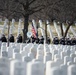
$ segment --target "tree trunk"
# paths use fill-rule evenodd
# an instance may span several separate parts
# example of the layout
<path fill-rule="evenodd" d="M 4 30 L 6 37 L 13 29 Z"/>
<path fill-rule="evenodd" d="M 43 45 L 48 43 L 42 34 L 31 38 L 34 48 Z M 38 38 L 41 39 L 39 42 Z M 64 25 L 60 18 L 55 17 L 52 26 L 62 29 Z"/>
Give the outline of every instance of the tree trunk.
<path fill-rule="evenodd" d="M 29 15 L 25 15 L 24 20 L 24 24 L 23 35 L 23 42 L 25 43 L 27 39 L 28 25 Z"/>
<path fill-rule="evenodd" d="M 9 35 L 10 25 L 10 21 L 9 19 L 8 26 L 8 36 L 7 43 L 7 47 L 9 47 Z"/>
<path fill-rule="evenodd" d="M 46 41 L 47 43 L 47 24 L 45 22 L 45 29 Z"/>
<path fill-rule="evenodd" d="M 62 38 L 64 36 L 63 29 L 62 22 L 60 25 L 61 31 Z"/>
<path fill-rule="evenodd" d="M 68 25 L 68 26 L 65 32 L 64 37 L 65 38 L 66 37 L 71 25 Z"/>

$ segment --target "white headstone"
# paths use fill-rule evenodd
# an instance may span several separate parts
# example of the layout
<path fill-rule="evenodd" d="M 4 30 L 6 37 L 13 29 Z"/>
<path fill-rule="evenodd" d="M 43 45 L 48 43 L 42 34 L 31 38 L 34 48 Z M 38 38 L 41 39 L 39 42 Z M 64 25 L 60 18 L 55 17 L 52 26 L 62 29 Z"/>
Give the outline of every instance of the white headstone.
<path fill-rule="evenodd" d="M 45 56 L 44 57 L 44 63 L 48 62 L 46 61 L 51 61 L 52 59 L 52 54 L 47 52 Z"/>
<path fill-rule="evenodd" d="M 59 67 L 55 67 L 51 69 L 51 75 L 61 75 L 62 74 Z"/>
<path fill-rule="evenodd" d="M 20 51 L 23 51 L 23 47 L 24 47 L 28 44 L 25 44 L 21 43 L 20 46 Z"/>
<path fill-rule="evenodd" d="M 10 68 L 10 75 L 26 75 L 26 63 L 24 62 L 19 61 L 15 60 L 13 61 L 11 61 Z"/>
<path fill-rule="evenodd" d="M 76 75 L 76 65 L 70 65 L 68 68 L 68 75 Z"/>
<path fill-rule="evenodd" d="M 19 49 L 15 48 L 13 49 L 14 53 L 19 53 L 21 51 Z"/>
<path fill-rule="evenodd" d="M 40 62 L 44 62 L 44 56 L 42 55 L 37 55 L 36 59 L 40 61 Z"/>
<path fill-rule="evenodd" d="M 17 35 L 21 34 L 22 26 L 21 28 L 22 22 L 21 18 L 20 20 L 19 18 L 18 30 L 18 34 Z"/>
<path fill-rule="evenodd" d="M 14 53 L 13 55 L 13 59 L 20 60 L 22 60 L 22 57 L 20 53 Z"/>
<path fill-rule="evenodd" d="M 6 58 L 2 57 L 1 59 L 0 57 L 0 74 L 3 75 L 10 75 L 10 61 Z"/>
<path fill-rule="evenodd" d="M 52 57 L 52 59 L 54 59 L 54 55 L 57 54 L 58 54 L 58 50 L 53 50 Z"/>
<path fill-rule="evenodd" d="M 64 64 L 67 65 L 67 62 L 71 61 L 71 58 L 69 56 L 65 56 L 64 59 Z"/>
<path fill-rule="evenodd" d="M 70 62 L 67 62 L 68 67 L 69 66 L 75 63 L 71 62 L 73 61 L 68 61 Z"/>
<path fill-rule="evenodd" d="M 27 69 L 27 75 L 45 75 L 44 66 L 44 64 L 40 62 L 30 62 L 29 64 L 28 62 Z"/>
<path fill-rule="evenodd" d="M 2 57 L 7 57 L 8 59 L 8 52 L 6 51 L 2 51 L 1 54 Z"/>
<path fill-rule="evenodd" d="M 44 38 L 45 38 L 45 29 L 44 31 L 42 20 L 39 20 L 39 24 L 41 29 L 41 33 Z"/>
<path fill-rule="evenodd" d="M 32 61 L 32 58 L 28 56 L 23 56 L 22 59 L 24 62 L 28 62 Z"/>
<path fill-rule="evenodd" d="M 54 56 L 54 60 L 61 57 L 59 56 L 61 55 L 56 54 Z"/>
<path fill-rule="evenodd" d="M 74 61 L 75 56 L 76 58 L 76 54 L 72 54 L 74 53 L 70 54 L 71 60 L 73 63 Z"/>
<path fill-rule="evenodd" d="M 60 55 L 61 55 L 61 59 L 64 60 L 64 56 L 66 56 L 66 52 L 62 51 Z"/>
<path fill-rule="evenodd" d="M 29 52 L 28 55 L 31 59 L 34 59 L 34 56 L 32 52 Z"/>
<path fill-rule="evenodd" d="M 9 58 L 13 58 L 13 52 L 14 54 L 13 48 L 8 48 L 8 56 Z"/>
<path fill-rule="evenodd" d="M 62 74 L 60 75 L 67 75 L 67 65 L 62 64 L 61 63 L 60 68 L 62 72 L 61 71 Z"/>
<path fill-rule="evenodd" d="M 66 52 L 68 57 L 69 55 L 70 57 L 71 52 L 72 51 L 68 50 Z"/>
<path fill-rule="evenodd" d="M 76 56 L 74 59 L 74 63 L 76 63 Z"/>
<path fill-rule="evenodd" d="M 1 46 L 1 51 L 6 51 L 6 49 L 7 51 L 6 46 Z"/>

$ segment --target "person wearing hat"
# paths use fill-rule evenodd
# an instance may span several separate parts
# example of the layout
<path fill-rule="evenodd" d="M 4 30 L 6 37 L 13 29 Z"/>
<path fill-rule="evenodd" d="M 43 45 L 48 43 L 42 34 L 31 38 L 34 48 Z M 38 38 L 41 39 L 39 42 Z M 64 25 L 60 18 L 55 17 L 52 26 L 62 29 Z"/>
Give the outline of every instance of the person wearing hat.
<path fill-rule="evenodd" d="M 60 44 L 65 45 L 65 38 L 61 38 L 59 42 Z"/>
<path fill-rule="evenodd" d="M 17 43 L 22 43 L 22 37 L 20 33 L 17 38 Z"/>
<path fill-rule="evenodd" d="M 38 45 L 40 40 L 40 39 L 37 37 L 35 41 Z"/>
<path fill-rule="evenodd" d="M 65 45 L 71 45 L 71 41 L 70 38 L 65 38 Z"/>
<path fill-rule="evenodd" d="M 33 37 L 35 36 L 31 36 L 31 42 L 34 43 L 36 39 L 36 38 Z"/>
<path fill-rule="evenodd" d="M 59 44 L 59 40 L 58 37 L 55 37 L 53 40 L 53 44 L 57 44 L 55 45 Z"/>
<path fill-rule="evenodd" d="M 76 45 L 76 38 L 72 38 L 71 41 L 71 45 Z"/>
<path fill-rule="evenodd" d="M 7 40 L 4 34 L 3 33 L 0 39 L 2 42 L 7 42 Z"/>
<path fill-rule="evenodd" d="M 44 37 L 42 35 L 39 42 L 39 44 L 44 44 Z"/>
<path fill-rule="evenodd" d="M 14 37 L 11 33 L 9 37 L 9 42 L 14 42 Z"/>

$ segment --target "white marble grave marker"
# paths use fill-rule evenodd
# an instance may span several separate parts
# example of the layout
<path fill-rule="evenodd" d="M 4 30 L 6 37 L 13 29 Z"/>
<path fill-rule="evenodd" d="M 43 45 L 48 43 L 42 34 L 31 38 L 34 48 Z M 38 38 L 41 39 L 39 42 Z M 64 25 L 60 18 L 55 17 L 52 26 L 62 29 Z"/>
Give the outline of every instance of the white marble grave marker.
<path fill-rule="evenodd" d="M 30 62 L 29 64 L 28 62 L 27 70 L 27 72 L 28 70 L 27 75 L 45 75 L 44 72 L 45 74 L 44 68 L 44 64 L 40 62 Z"/>
<path fill-rule="evenodd" d="M 3 57 L 1 57 L 0 60 L 0 74 L 3 75 L 10 75 L 10 62 L 7 58 Z"/>
<path fill-rule="evenodd" d="M 68 68 L 68 75 L 76 75 L 76 65 L 70 65 Z"/>
<path fill-rule="evenodd" d="M 51 75 L 62 75 L 62 74 L 59 67 L 55 67 L 51 69 Z"/>
<path fill-rule="evenodd" d="M 62 74 L 60 75 L 67 75 L 67 65 L 62 64 L 61 63 L 60 68 L 62 72 Z"/>
<path fill-rule="evenodd" d="M 71 58 L 69 56 L 65 56 L 64 59 L 64 64 L 67 65 L 67 62 L 71 61 Z"/>
<path fill-rule="evenodd" d="M 52 59 L 52 54 L 47 52 L 45 56 L 44 57 L 44 63 L 48 62 L 46 61 L 51 61 Z"/>
<path fill-rule="evenodd" d="M 14 53 L 13 56 L 14 59 L 19 60 L 21 61 L 22 59 L 22 57 L 20 53 Z"/>
<path fill-rule="evenodd" d="M 1 54 L 2 57 L 7 57 L 8 59 L 8 52 L 6 51 L 2 51 Z"/>
<path fill-rule="evenodd" d="M 14 60 L 12 61 L 11 62 L 10 67 L 11 71 L 10 69 L 10 75 L 26 75 L 26 63 L 24 62 L 19 61 L 15 60 Z"/>
<path fill-rule="evenodd" d="M 32 58 L 28 56 L 23 56 L 22 59 L 24 62 L 28 62 L 32 61 Z"/>
<path fill-rule="evenodd" d="M 73 63 L 74 61 L 75 56 L 76 58 L 76 54 L 72 54 L 74 53 L 70 54 L 71 60 Z"/>

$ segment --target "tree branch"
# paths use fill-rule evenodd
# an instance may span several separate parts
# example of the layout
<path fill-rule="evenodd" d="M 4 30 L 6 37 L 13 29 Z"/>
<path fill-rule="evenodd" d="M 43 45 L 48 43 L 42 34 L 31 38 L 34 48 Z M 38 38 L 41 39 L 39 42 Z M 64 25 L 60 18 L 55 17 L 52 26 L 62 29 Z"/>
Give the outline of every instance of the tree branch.
<path fill-rule="evenodd" d="M 18 0 L 14 2 L 17 2 L 23 6 L 23 7 L 27 6 L 24 4 L 25 2 L 24 3 L 19 1 L 20 0 Z"/>
<path fill-rule="evenodd" d="M 40 8 L 41 7 L 45 7 L 45 5 L 38 5 L 38 6 L 30 8 L 30 9 L 34 10 Z"/>
<path fill-rule="evenodd" d="M 43 7 L 35 10 L 33 10 L 28 14 L 30 15 L 37 12 L 42 10 L 43 9 L 45 8 Z"/>
<path fill-rule="evenodd" d="M 29 2 L 29 6 L 30 5 L 37 0 L 32 0 Z"/>

